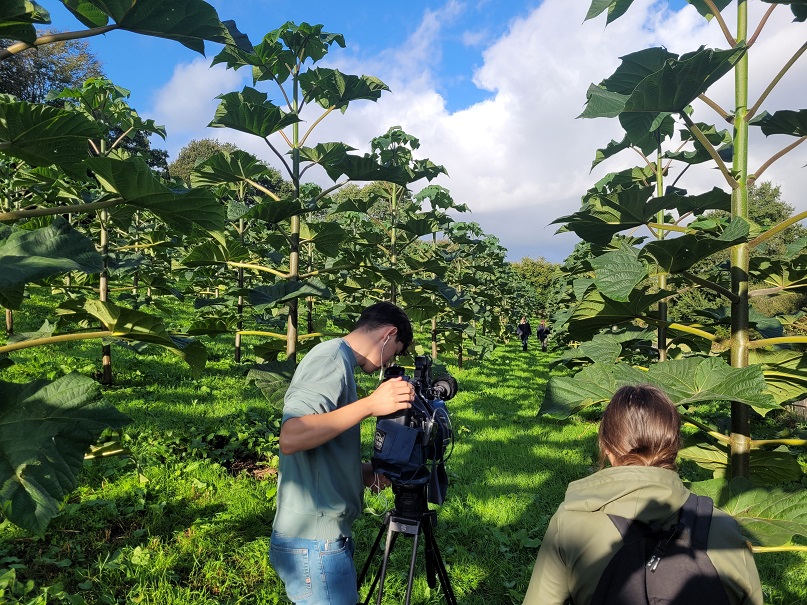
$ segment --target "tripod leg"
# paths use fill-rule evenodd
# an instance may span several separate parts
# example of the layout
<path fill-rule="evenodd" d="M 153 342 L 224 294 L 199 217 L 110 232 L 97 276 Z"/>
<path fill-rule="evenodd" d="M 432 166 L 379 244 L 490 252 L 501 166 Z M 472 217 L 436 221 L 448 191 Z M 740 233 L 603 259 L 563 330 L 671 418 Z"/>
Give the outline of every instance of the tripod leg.
<path fill-rule="evenodd" d="M 394 530 L 392 522 L 390 524 L 387 533 L 386 543 L 383 557 L 381 567 L 375 580 L 380 580 L 376 603 L 380 605 L 382 600 L 385 577 L 390 554 L 398 535 Z M 374 581 L 374 586 L 377 581 Z"/>
<path fill-rule="evenodd" d="M 405 605 L 410 605 L 411 599 L 411 594 L 413 583 L 419 537 L 420 532 L 419 530 L 414 533 L 412 550 L 406 594 Z"/>
<path fill-rule="evenodd" d="M 384 518 L 374 543 L 368 554 L 364 565 L 358 577 L 358 588 L 360 588 L 371 565 L 373 558 L 379 547 L 380 542 L 386 531 L 389 525 L 389 512 Z"/>
<path fill-rule="evenodd" d="M 358 588 L 361 589 L 374 557 L 379 548 L 381 540 L 386 533 L 389 542 L 389 531 L 391 514 L 387 513 L 373 545 L 368 555 L 358 579 Z M 368 605 L 372 595 L 377 585 L 382 574 L 382 569 L 380 566 L 367 593 L 364 605 Z M 384 556 L 386 561 L 389 552 L 394 545 L 397 534 L 392 536 L 392 542 L 386 545 Z"/>
<path fill-rule="evenodd" d="M 441 556 L 436 540 L 431 523 L 429 518 L 424 518 L 422 526 L 427 546 L 427 553 L 430 552 L 432 557 L 432 563 L 436 569 L 439 580 L 447 602 L 450 605 L 458 605 L 455 597 L 446 568 Z"/>

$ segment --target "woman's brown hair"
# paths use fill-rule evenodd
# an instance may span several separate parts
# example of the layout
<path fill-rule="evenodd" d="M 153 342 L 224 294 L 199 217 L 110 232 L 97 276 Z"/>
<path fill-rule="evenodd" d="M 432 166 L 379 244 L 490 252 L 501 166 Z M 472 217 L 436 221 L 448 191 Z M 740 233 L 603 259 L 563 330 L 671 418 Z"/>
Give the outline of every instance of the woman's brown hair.
<path fill-rule="evenodd" d="M 616 392 L 606 408 L 599 428 L 600 468 L 604 468 L 608 453 L 612 458 L 612 465 L 617 466 L 652 466 L 676 470 L 676 457 L 681 446 L 680 437 L 680 417 L 676 407 L 664 392 L 651 385 L 624 386 Z"/>

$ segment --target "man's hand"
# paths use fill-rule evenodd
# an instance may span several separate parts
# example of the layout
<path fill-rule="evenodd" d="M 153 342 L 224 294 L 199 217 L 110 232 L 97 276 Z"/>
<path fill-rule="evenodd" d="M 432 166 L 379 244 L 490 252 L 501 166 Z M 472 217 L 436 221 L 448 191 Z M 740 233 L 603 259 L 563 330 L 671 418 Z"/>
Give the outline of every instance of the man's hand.
<path fill-rule="evenodd" d="M 367 399 L 370 406 L 371 415 L 375 417 L 381 416 L 385 416 L 410 407 L 415 395 L 414 386 L 409 382 L 405 380 L 402 377 L 398 376 L 383 382 Z"/>
<path fill-rule="evenodd" d="M 363 482 L 366 487 L 371 489 L 374 493 L 378 493 L 391 485 L 391 481 L 385 476 L 379 473 L 374 473 L 371 463 L 362 463 L 362 468 Z"/>
<path fill-rule="evenodd" d="M 282 425 L 279 438 L 280 451 L 286 455 L 291 455 L 299 451 L 309 450 L 330 440 L 369 417 L 385 416 L 410 407 L 414 397 L 414 387 L 400 377 L 395 377 L 384 382 L 369 396 L 351 404 L 323 414 L 312 414 L 288 419 Z"/>

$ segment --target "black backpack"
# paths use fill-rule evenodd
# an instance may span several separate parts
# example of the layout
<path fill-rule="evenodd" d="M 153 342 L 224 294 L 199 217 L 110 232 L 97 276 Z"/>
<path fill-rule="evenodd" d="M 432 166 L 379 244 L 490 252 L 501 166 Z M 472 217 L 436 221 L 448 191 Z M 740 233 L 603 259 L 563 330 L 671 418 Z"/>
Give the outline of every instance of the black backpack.
<path fill-rule="evenodd" d="M 666 531 L 658 524 L 649 524 L 613 515 L 608 515 L 623 537 L 623 544 L 608 564 L 598 583 L 590 605 L 730 605 L 726 592 L 714 566 L 706 553 L 707 543 L 714 502 L 709 498 L 691 494 L 680 510 L 678 523 Z"/>

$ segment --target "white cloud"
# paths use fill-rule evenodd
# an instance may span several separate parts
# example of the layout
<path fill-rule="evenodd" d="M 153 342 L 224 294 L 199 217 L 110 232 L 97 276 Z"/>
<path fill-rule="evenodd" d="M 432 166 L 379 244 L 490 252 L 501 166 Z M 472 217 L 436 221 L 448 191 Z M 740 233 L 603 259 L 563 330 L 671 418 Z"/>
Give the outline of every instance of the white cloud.
<path fill-rule="evenodd" d="M 147 115 L 153 116 L 155 122 L 166 125 L 169 138 L 168 149 L 171 159 L 175 158 L 179 150 L 192 139 L 215 138 L 226 140 L 229 135 L 222 129 L 206 129 L 205 127 L 213 118 L 219 102 L 216 98 L 219 94 L 241 89 L 245 83 L 245 71 L 227 70 L 223 64 L 210 68 L 210 59 L 198 58 L 189 63 L 176 65 L 170 81 L 155 93 L 153 101 L 153 108 Z"/>
<path fill-rule="evenodd" d="M 545 226 L 557 217 L 577 211 L 581 195 L 604 173 L 636 164 L 637 156 L 625 152 L 589 172 L 595 150 L 624 135 L 616 120 L 576 120 L 584 106 L 587 86 L 610 75 L 619 64 L 619 57 L 650 46 L 662 45 L 679 54 L 704 46 L 725 48 L 727 44 L 715 21 L 708 23 L 689 6 L 677 12 L 662 11 L 650 0 L 636 0 L 626 15 L 605 28 L 605 16 L 583 23 L 587 4 L 558 0 L 545 0 L 530 14 L 514 21 L 485 49 L 472 81 L 490 94 L 487 99 L 461 110 L 449 113 L 432 65 L 439 59 L 442 31 L 465 7 L 453 0 L 437 11 L 426 11 L 416 32 L 402 45 L 369 58 L 335 52 L 328 63 L 350 73 L 373 74 L 387 83 L 393 91 L 376 103 L 357 102 L 343 115 L 331 115 L 316 130 L 316 141 L 340 140 L 367 152 L 369 140 L 396 124 L 421 140 L 418 157 L 427 157 L 447 168 L 450 178 L 440 180 L 457 202 L 469 204 L 473 212 L 461 219 L 478 221 L 487 232 L 498 237 L 514 261 L 526 255 L 560 261 L 570 252 L 575 239 L 570 236 L 551 237 L 556 227 Z M 219 70 L 205 71 L 203 61 L 179 68 L 158 97 L 157 112 L 171 134 L 189 132 L 210 120 L 215 104 L 208 101 L 221 92 L 240 88 L 239 76 Z M 792 15 L 785 7 L 778 7 L 751 53 L 751 99 L 756 99 L 774 74 L 803 42 L 803 28 L 791 25 Z M 772 166 L 761 178 L 781 184 L 784 199 L 799 209 L 806 209 L 807 172 L 804 146 Z M 784 78 L 775 94 L 764 104 L 770 110 L 802 107 L 806 56 Z M 773 137 L 768 141 L 753 131 L 750 168 L 756 167 L 793 138 Z M 690 170 L 680 184 L 697 192 L 716 184 L 726 188 L 715 169 Z M 226 138 L 276 164 L 263 143 L 245 135 L 228 133 Z M 707 93 L 725 107 L 732 107 L 733 78 L 727 77 Z M 769 5 L 756 0 L 750 3 L 752 25 Z M 698 106 L 696 120 L 718 122 L 715 112 Z M 467 44 L 479 41 L 468 36 Z"/>

